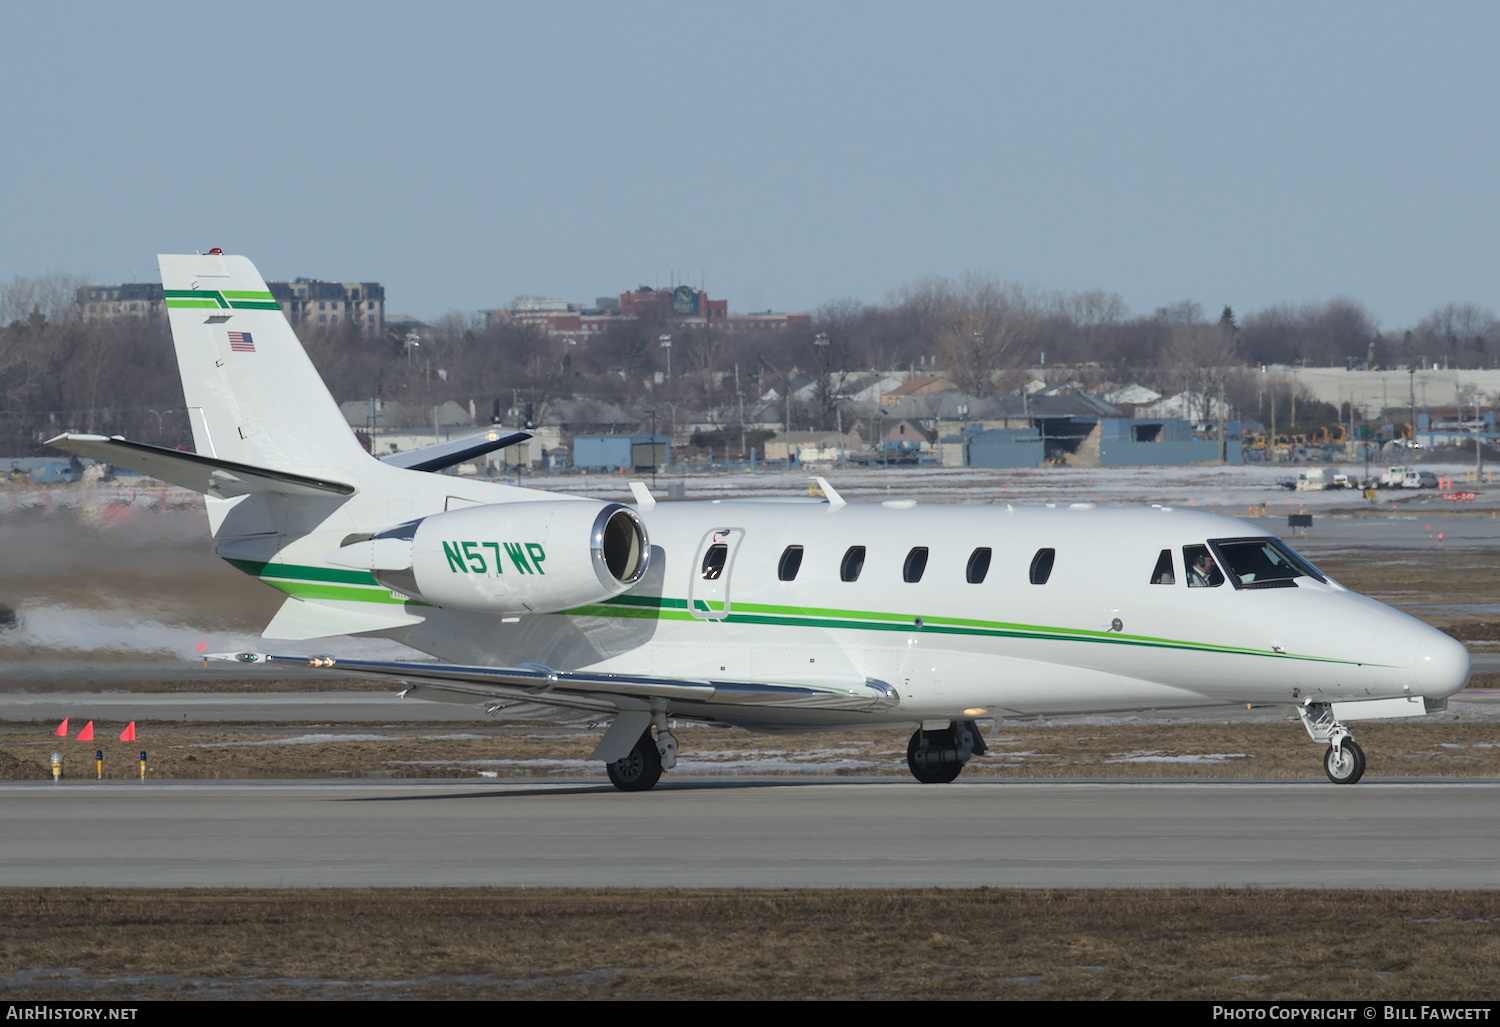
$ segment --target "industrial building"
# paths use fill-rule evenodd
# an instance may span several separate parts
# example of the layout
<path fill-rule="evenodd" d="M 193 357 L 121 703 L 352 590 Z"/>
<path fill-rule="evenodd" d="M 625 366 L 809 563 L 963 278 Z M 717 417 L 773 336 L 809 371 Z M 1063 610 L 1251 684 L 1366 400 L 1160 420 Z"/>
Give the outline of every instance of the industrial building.
<path fill-rule="evenodd" d="M 649 471 L 670 465 L 670 436 L 664 434 L 646 435 L 610 435 L 576 436 L 573 441 L 572 466 L 585 469 Z"/>

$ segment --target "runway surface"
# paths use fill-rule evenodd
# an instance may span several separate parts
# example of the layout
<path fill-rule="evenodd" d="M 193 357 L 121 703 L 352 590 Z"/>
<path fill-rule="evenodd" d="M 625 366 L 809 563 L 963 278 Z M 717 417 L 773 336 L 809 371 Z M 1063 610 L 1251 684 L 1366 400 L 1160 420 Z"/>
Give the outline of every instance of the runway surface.
<path fill-rule="evenodd" d="M 1500 781 L 1404 781 L 1343 787 L 1320 783 L 962 781 L 948 787 L 873 780 L 781 777 L 733 781 L 678 779 L 642 795 L 621 795 L 604 783 L 88 783 L 0 785 L 0 886 L 579 886 L 596 887 L 1245 886 L 1487 888 L 1500 887 Z"/>

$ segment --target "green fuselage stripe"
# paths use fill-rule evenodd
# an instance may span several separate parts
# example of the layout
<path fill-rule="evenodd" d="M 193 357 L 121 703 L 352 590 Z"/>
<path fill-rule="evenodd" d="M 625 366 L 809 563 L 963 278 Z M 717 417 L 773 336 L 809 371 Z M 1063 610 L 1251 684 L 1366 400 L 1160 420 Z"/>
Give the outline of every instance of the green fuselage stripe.
<path fill-rule="evenodd" d="M 990 621 L 967 618 L 923 617 L 920 627 L 913 616 L 866 611 L 733 602 L 729 613 L 714 623 L 909 633 L 1103 644 L 1355 665 L 1358 661 L 1114 632 Z M 229 559 L 231 565 L 288 594 L 301 598 L 321 598 L 398 604 L 411 601 L 393 596 L 367 572 L 331 568 Z M 689 612 L 688 601 L 682 598 L 626 595 L 560 612 L 556 615 L 680 621 L 703 621 Z M 722 602 L 713 602 L 714 613 L 724 608 Z"/>

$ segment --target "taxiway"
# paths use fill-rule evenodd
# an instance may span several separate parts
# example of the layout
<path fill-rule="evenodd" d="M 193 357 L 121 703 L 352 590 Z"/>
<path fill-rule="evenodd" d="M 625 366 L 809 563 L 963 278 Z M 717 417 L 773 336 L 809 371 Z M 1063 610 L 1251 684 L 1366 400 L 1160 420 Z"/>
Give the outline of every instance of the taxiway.
<path fill-rule="evenodd" d="M 1355 788 L 1300 782 L 1108 782 L 964 781 L 942 788 L 898 781 L 780 777 L 759 779 L 669 781 L 650 794 L 620 795 L 607 784 L 540 782 L 289 783 L 273 782 L 0 784 L 0 886 L 230 886 L 925 887 L 1230 886 L 1495 888 L 1500 885 L 1500 822 L 1493 815 L 1500 787 L 1494 780 L 1367 782 Z"/>

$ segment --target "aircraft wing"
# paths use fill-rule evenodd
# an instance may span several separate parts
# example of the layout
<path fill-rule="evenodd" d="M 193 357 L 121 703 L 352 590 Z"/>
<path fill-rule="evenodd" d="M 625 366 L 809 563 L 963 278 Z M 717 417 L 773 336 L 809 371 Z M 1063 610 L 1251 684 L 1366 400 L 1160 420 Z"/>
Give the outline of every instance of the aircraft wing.
<path fill-rule="evenodd" d="M 492 430 L 437 444 L 413 451 L 378 457 L 382 462 L 401 468 L 430 472 L 445 469 L 505 447 L 512 446 L 532 438 L 533 433 L 525 431 Z"/>
<path fill-rule="evenodd" d="M 777 683 L 686 679 L 580 671 L 557 671 L 540 665 L 500 668 L 412 662 L 347 660 L 326 656 L 290 656 L 244 652 L 215 654 L 211 659 L 248 664 L 286 663 L 331 670 L 351 676 L 395 679 L 412 685 L 407 692 L 413 697 L 455 702 L 521 702 L 615 713 L 610 697 L 660 698 L 684 705 L 703 704 L 871 712 L 894 709 L 901 700 L 895 688 L 873 679 L 810 683 Z"/>
<path fill-rule="evenodd" d="M 224 499 L 260 492 L 312 497 L 352 495 L 356 490 L 353 485 L 244 464 L 129 440 L 122 437 L 64 433 L 47 441 L 48 445 L 152 476 L 160 480 L 217 498 Z"/>

